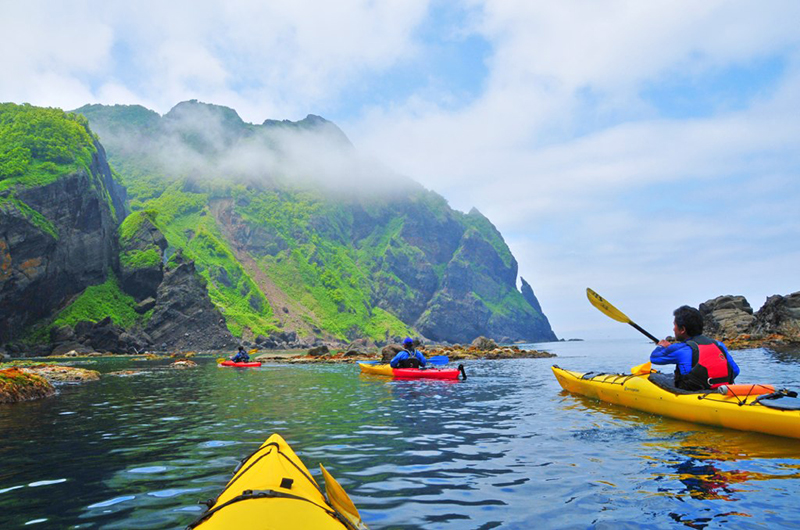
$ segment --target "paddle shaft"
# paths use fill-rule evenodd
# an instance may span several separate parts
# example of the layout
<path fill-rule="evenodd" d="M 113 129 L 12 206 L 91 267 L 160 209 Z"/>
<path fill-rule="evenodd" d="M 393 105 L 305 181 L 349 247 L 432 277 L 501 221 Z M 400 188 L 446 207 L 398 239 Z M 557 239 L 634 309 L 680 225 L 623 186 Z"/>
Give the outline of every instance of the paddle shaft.
<path fill-rule="evenodd" d="M 634 322 L 629 320 L 628 324 L 629 324 L 634 328 L 646 336 L 654 342 L 654 343 L 658 344 L 659 340 L 651 334 L 639 326 Z"/>

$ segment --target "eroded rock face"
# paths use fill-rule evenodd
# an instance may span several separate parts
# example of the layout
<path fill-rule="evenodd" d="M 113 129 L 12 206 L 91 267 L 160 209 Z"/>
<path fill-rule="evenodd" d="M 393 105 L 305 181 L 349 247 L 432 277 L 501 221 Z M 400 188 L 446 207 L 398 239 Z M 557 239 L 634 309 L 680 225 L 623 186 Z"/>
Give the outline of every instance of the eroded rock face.
<path fill-rule="evenodd" d="M 724 295 L 700 304 L 699 309 L 704 319 L 704 333 L 708 335 L 718 337 L 723 340 L 734 337 L 747 332 L 755 321 L 752 308 L 743 296 Z"/>
<path fill-rule="evenodd" d="M 759 310 L 754 314 L 747 300 L 740 296 L 721 296 L 700 305 L 700 310 L 704 318 L 704 333 L 717 339 L 729 341 L 733 348 L 757 347 L 768 344 L 800 343 L 800 291 L 786 296 L 778 295 L 770 296 Z"/>
<path fill-rule="evenodd" d="M 786 296 L 776 295 L 769 297 L 755 316 L 755 320 L 751 326 L 751 333 L 759 335 L 779 334 L 794 342 L 800 342 L 800 291 Z"/>
<path fill-rule="evenodd" d="M 169 244 L 159 229 L 155 227 L 151 221 L 138 211 L 135 215 L 143 217 L 134 233 L 128 238 L 121 240 L 120 278 L 123 289 L 138 301 L 156 297 L 158 287 L 163 279 L 163 253 Z"/>
<path fill-rule="evenodd" d="M 465 230 L 457 249 L 445 269 L 440 289 L 436 292 L 415 325 L 423 335 L 434 340 L 466 343 L 478 336 L 483 336 L 515 340 L 556 340 L 548 321 L 532 303 L 538 304 L 529 285 L 527 293 L 523 291 L 523 303 L 503 306 L 502 311 L 495 307 L 490 307 L 485 300 L 495 300 L 497 293 L 516 290 L 517 262 L 510 254 L 503 256 L 497 246 L 488 239 L 492 235 L 501 242 L 501 235 L 491 226 L 482 232 L 472 229 Z M 490 224 L 476 209 L 468 214 L 475 218 L 475 222 Z"/>
<path fill-rule="evenodd" d="M 201 277 L 196 272 L 194 263 L 178 255 L 173 260 L 178 263 L 174 269 L 166 271 L 163 282 L 158 287 L 156 307 L 145 331 L 152 340 L 156 348 L 171 348 L 181 350 L 221 350 L 235 347 L 237 342 L 226 327 L 223 317 L 212 303 Z"/>
<path fill-rule="evenodd" d="M 43 186 L 14 190 L 17 199 L 35 211 L 40 217 L 22 211 L 9 202 L 0 207 L 0 342 L 13 341 L 28 324 L 50 315 L 70 298 L 89 286 L 105 282 L 107 271 L 116 268 L 117 259 L 116 234 L 118 219 L 124 218 L 124 189 L 113 181 L 102 146 L 95 144 L 97 149 L 88 172 L 81 170 Z M 3 195 L 7 196 L 12 190 L 4 190 Z"/>

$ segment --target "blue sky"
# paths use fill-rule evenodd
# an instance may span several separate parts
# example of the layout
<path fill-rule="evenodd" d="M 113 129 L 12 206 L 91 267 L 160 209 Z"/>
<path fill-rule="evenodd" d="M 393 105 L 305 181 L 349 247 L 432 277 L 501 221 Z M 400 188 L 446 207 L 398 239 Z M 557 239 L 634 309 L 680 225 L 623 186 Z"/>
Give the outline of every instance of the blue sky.
<path fill-rule="evenodd" d="M 671 310 L 684 303 L 695 305 L 722 294 L 743 294 L 757 310 L 769 295 L 800 291 L 800 174 L 800 3 L 789 1 L 516 1 L 512 0 L 283 2 L 86 2 L 68 4 L 3 1 L 0 100 L 73 109 L 86 103 L 137 103 L 164 114 L 178 102 L 192 98 L 232 107 L 246 120 L 300 119 L 310 112 L 335 121 L 363 153 L 441 193 L 457 210 L 480 209 L 501 230 L 559 337 L 630 337 L 631 330 L 598 314 L 585 300 L 585 288 L 590 286 L 659 337 L 671 331 Z"/>

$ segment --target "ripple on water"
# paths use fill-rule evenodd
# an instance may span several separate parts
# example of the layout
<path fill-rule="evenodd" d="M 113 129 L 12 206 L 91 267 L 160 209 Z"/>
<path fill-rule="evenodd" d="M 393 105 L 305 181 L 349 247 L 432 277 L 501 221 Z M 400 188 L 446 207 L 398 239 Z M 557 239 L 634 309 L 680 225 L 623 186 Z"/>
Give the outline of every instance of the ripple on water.
<path fill-rule="evenodd" d="M 232 441 L 214 440 L 210 440 L 200 444 L 200 447 L 209 448 L 225 447 L 226 446 L 235 445 L 239 442 Z"/>
<path fill-rule="evenodd" d="M 50 480 L 46 480 L 33 482 L 28 484 L 29 487 L 37 487 L 44 486 L 66 482 L 68 480 L 66 478 L 62 478 L 60 479 Z"/>
<path fill-rule="evenodd" d="M 343 365 L 321 368 L 286 365 L 261 374 L 235 374 L 210 367 L 189 377 L 166 373 L 119 383 L 71 389 L 54 409 L 39 406 L 36 413 L 0 416 L 0 456 L 15 455 L 17 464 L 0 472 L 0 517 L 9 528 L 46 518 L 40 527 L 147 528 L 181 528 L 192 522 L 202 509 L 196 502 L 217 495 L 228 482 L 237 463 L 276 431 L 289 441 L 316 478 L 320 461 L 344 485 L 370 528 L 429 528 L 433 529 L 570 527 L 663 528 L 741 526 L 790 527 L 800 520 L 800 508 L 796 500 L 800 478 L 800 449 L 795 439 L 782 444 L 769 437 L 687 425 L 562 393 L 546 361 L 477 362 L 466 367 L 471 379 L 459 384 L 396 382 L 359 376 L 357 367 Z M 634 365 L 643 344 L 635 344 L 635 356 L 621 357 L 618 347 L 604 357 L 589 345 L 564 343 L 563 347 L 589 352 L 579 358 L 566 356 L 559 363 L 579 369 L 615 369 Z M 29 444 L 32 420 L 39 423 L 37 444 Z M 776 365 L 760 353 L 747 364 Z M 786 377 L 800 377 L 800 363 L 792 364 Z M 79 503 L 61 490 L 75 490 Z M 61 411 L 79 411 L 78 415 L 58 416 Z M 47 480 L 57 469 L 62 478 Z"/>
<path fill-rule="evenodd" d="M 165 466 L 150 466 L 148 467 L 142 467 L 130 469 L 129 468 L 128 473 L 141 474 L 155 474 L 162 473 L 168 470 L 169 468 Z"/>
<path fill-rule="evenodd" d="M 133 500 L 137 497 L 129 494 L 125 496 L 121 496 L 87 506 L 87 509 L 93 509 L 109 507 L 114 505 Z"/>

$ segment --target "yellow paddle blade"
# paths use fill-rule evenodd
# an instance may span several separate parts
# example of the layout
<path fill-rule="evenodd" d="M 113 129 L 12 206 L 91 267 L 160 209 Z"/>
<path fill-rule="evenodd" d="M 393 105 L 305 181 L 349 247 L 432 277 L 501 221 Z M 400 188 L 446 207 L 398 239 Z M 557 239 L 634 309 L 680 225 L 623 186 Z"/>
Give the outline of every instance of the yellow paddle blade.
<path fill-rule="evenodd" d="M 617 321 L 630 324 L 631 320 L 624 314 L 602 297 L 591 289 L 587 287 L 587 296 L 591 304 L 597 308 L 607 316 Z"/>
<path fill-rule="evenodd" d="M 368 528 L 362 521 L 360 516 L 354 504 L 345 491 L 341 486 L 324 467 L 321 463 L 320 467 L 324 477 L 326 493 L 331 506 L 357 528 L 362 529 Z"/>
<path fill-rule="evenodd" d="M 648 374 L 652 372 L 652 366 L 650 361 L 637 366 L 631 367 L 631 375 L 639 375 Z"/>
<path fill-rule="evenodd" d="M 259 350 L 256 348 L 252 348 L 254 349 L 249 350 L 248 354 L 253 354 L 258 352 Z"/>
<path fill-rule="evenodd" d="M 226 361 L 228 359 L 224 358 L 220 358 L 216 359 L 217 360 L 215 361 L 219 364 Z"/>

